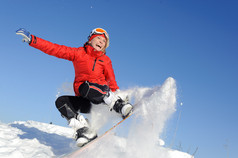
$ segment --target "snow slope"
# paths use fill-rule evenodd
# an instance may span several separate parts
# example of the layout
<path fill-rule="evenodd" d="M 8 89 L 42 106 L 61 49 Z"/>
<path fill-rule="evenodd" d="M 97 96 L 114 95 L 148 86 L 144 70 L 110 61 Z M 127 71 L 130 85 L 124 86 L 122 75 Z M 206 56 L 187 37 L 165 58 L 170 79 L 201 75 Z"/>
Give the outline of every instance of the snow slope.
<path fill-rule="evenodd" d="M 174 78 L 168 78 L 161 87 L 145 88 L 136 87 L 123 91 L 119 94 L 122 98 L 128 95 L 130 99 L 135 105 L 135 112 L 133 116 L 103 138 L 98 141 L 88 148 L 78 153 L 78 149 L 75 145 L 75 141 L 71 139 L 74 131 L 72 129 L 55 125 L 32 121 L 22 122 L 20 121 L 9 124 L 0 123 L 0 158 L 14 157 L 18 158 L 39 157 L 63 157 L 71 153 L 76 151 L 77 157 L 93 158 L 116 158 L 123 157 L 128 158 L 132 157 L 139 158 L 155 158 L 159 157 L 168 158 L 191 158 L 192 156 L 188 154 L 163 147 L 164 142 L 159 137 L 162 133 L 167 121 L 176 110 L 176 86 Z M 111 112 L 106 108 L 102 107 L 105 105 L 94 105 L 90 116 L 87 116 L 95 129 L 99 134 L 103 133 L 106 129 L 119 120 L 119 116 L 115 112 Z"/>

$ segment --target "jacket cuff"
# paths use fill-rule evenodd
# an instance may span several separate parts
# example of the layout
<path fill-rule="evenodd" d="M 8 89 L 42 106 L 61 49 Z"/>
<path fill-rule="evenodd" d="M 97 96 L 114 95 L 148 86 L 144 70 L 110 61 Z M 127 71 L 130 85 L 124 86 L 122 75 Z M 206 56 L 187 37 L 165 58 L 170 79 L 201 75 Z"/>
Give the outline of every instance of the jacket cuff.
<path fill-rule="evenodd" d="M 31 40 L 29 44 L 30 45 L 36 44 L 37 42 L 37 38 L 35 37 L 37 36 L 31 35 Z"/>

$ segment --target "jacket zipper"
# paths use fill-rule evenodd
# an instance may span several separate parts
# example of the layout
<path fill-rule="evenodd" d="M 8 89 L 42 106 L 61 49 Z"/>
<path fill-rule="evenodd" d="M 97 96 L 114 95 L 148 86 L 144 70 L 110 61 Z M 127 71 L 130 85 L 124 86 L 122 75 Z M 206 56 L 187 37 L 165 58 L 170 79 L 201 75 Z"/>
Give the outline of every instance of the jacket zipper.
<path fill-rule="evenodd" d="M 92 71 L 94 71 L 95 66 L 97 59 L 95 59 Z"/>

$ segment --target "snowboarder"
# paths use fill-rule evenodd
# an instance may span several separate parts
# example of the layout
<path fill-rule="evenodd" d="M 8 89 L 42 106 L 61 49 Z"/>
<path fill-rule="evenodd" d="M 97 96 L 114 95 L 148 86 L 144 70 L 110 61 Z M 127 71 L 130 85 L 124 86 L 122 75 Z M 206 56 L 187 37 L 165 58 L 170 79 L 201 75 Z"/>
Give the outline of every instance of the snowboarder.
<path fill-rule="evenodd" d="M 95 104 L 103 103 L 107 104 L 110 110 L 114 110 L 122 115 L 122 117 L 126 117 L 130 113 L 132 109 L 132 104 L 127 103 L 114 93 L 116 91 L 120 91 L 115 78 L 114 72 L 110 58 L 106 54 L 106 49 L 109 45 L 109 35 L 104 29 L 100 28 L 93 29 L 88 37 L 88 41 L 84 45 L 83 47 L 74 48 L 56 44 L 50 42 L 31 34 L 26 30 L 21 28 L 16 31 L 17 35 L 23 35 L 23 42 L 27 43 L 31 46 L 49 55 L 68 60 L 73 62 L 74 67 L 75 71 L 74 88 L 75 96 L 60 96 L 55 102 L 57 108 L 63 117 L 67 119 L 69 126 L 75 129 L 75 139 L 78 146 L 80 147 L 86 144 L 97 137 L 96 133 L 90 126 L 88 120 L 84 118 L 85 117 L 79 113 L 89 113 L 93 102 Z"/>

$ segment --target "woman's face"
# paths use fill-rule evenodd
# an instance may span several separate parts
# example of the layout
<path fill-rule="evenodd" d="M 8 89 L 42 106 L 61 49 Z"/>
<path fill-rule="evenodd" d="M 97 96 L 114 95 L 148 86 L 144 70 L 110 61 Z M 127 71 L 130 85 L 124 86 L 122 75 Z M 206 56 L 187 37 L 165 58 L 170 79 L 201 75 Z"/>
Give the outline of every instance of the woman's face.
<path fill-rule="evenodd" d="M 101 36 L 96 36 L 96 37 L 92 39 L 89 43 L 92 47 L 98 51 L 103 51 L 105 49 L 106 43 L 106 38 L 105 38 Z"/>

